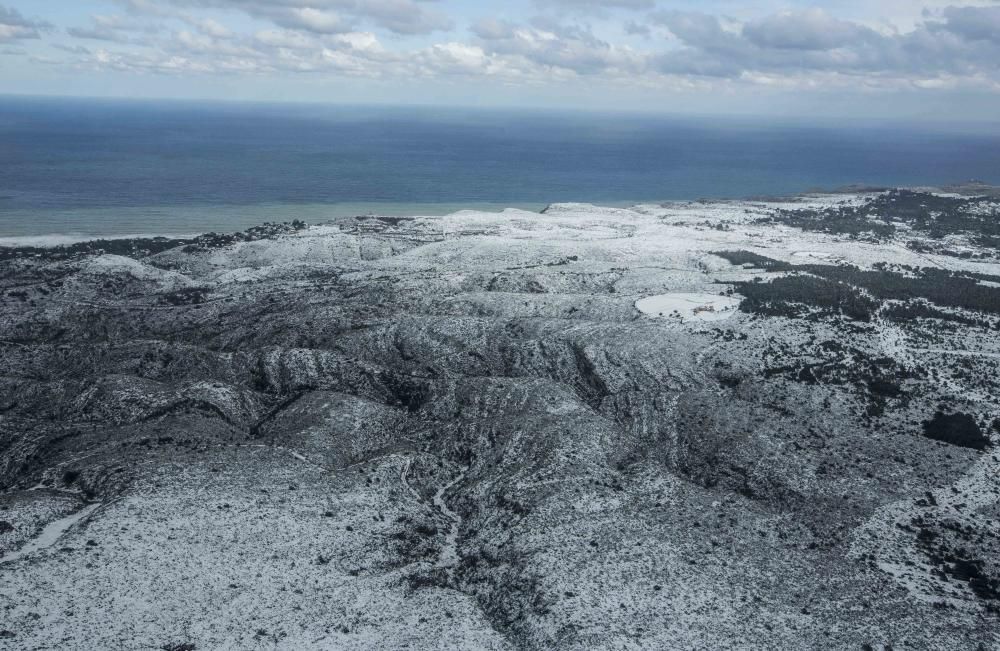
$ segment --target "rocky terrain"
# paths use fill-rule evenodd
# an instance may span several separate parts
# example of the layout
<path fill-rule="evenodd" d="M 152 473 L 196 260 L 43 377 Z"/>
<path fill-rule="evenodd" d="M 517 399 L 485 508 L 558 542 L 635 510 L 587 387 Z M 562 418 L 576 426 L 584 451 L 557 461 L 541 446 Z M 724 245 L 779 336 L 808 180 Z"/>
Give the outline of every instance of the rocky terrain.
<path fill-rule="evenodd" d="M 268 225 L 245 234 L 176 240 L 103 241 L 62 248 L 4 249 L 0 266 L 0 649 L 33 649 L 984 649 L 1000 649 L 1000 273 L 1000 201 L 979 195 L 873 190 L 768 201 L 678 203 L 619 209 L 557 204 L 542 212 L 464 213 L 432 218 L 352 218 L 321 225 Z"/>

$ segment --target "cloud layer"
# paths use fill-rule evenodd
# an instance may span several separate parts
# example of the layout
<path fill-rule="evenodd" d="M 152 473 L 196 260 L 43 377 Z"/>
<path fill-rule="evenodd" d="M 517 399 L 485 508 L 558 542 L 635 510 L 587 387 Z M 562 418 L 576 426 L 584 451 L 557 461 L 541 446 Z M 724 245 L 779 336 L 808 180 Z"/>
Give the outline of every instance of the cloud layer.
<path fill-rule="evenodd" d="M 117 11 L 93 14 L 88 21 L 55 26 L 50 16 L 27 17 L 25 11 L 0 5 L 0 43 L 19 42 L 19 53 L 61 68 L 178 75 L 263 75 L 292 72 L 385 79 L 494 79 L 507 84 L 543 84 L 569 80 L 599 79 L 621 85 L 710 88 L 719 84 L 795 88 L 966 88 L 1000 93 L 1000 2 L 988 0 L 973 4 L 928 6 L 912 20 L 895 22 L 883 16 L 851 17 L 818 7 L 730 15 L 691 10 L 692 3 L 649 0 L 527 0 L 514 11 L 483 6 L 471 13 L 446 0 L 117 0 Z M 51 49 L 32 53 L 24 44 L 30 40 Z"/>

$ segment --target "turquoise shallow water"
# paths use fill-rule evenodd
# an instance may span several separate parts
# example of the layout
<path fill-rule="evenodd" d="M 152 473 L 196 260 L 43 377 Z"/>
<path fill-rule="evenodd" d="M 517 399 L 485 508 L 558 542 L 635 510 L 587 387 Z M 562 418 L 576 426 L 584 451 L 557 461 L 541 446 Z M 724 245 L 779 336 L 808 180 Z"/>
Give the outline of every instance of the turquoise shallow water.
<path fill-rule="evenodd" d="M 181 234 L 235 230 L 266 221 L 298 219 L 314 222 L 346 214 L 443 214 L 463 207 L 496 210 L 509 206 L 536 210 L 552 202 L 577 201 L 621 205 L 645 201 L 788 194 L 852 184 L 923 185 L 977 179 L 1000 182 L 1000 137 L 994 133 L 945 133 L 923 127 L 888 125 L 838 127 L 614 115 L 393 108 L 241 105 L 0 98 L 0 238 L 51 235 Z"/>

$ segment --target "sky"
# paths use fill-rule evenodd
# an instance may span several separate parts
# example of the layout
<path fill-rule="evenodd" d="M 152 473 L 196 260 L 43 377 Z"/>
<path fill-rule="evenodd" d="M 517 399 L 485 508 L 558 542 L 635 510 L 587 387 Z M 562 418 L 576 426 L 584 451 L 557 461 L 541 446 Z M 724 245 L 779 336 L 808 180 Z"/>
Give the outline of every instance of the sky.
<path fill-rule="evenodd" d="M 953 123 L 1000 122 L 1000 0 L 831 0 L 826 2 L 705 0 L 346 0 L 0 0 L 0 93 L 67 96 L 438 105 L 613 110 L 674 114 L 749 115 L 851 119 L 924 119 Z"/>

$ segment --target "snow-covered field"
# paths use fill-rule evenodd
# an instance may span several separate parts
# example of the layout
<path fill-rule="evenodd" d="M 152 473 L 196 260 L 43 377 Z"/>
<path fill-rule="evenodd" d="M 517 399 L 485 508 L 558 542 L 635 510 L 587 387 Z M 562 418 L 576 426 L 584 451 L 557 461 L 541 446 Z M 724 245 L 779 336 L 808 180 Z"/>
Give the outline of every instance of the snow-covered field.
<path fill-rule="evenodd" d="M 641 299 L 636 302 L 636 308 L 645 315 L 672 318 L 676 318 L 683 321 L 715 321 L 728 319 L 735 313 L 742 299 L 738 296 L 720 296 L 704 293 L 689 293 L 679 292 L 653 296 Z"/>

